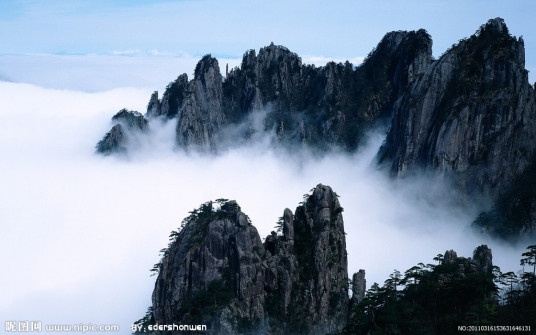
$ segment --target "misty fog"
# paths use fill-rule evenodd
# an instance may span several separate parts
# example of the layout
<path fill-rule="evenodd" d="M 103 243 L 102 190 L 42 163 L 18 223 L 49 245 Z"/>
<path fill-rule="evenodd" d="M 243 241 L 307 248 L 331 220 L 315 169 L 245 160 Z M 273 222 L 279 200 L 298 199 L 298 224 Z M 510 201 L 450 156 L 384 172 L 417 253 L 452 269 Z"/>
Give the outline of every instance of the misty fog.
<path fill-rule="evenodd" d="M 144 112 L 152 90 L 127 88 L 95 93 L 48 89 L 25 84 L 0 82 L 0 266 L 3 274 L 0 278 L 0 313 L 7 320 L 41 320 L 47 323 L 119 323 L 123 331 L 143 315 L 149 305 L 155 278 L 148 272 L 159 259 L 158 251 L 167 245 L 170 231 L 175 230 L 189 211 L 207 201 L 219 198 L 235 199 L 257 228 L 262 239 L 268 235 L 285 208 L 295 209 L 304 194 L 319 183 L 330 185 L 340 197 L 347 237 L 349 274 L 365 268 L 368 288 L 374 282 L 382 283 L 394 269 L 403 271 L 419 262 L 432 263 L 435 255 L 454 248 L 460 256 L 470 257 L 474 248 L 487 243 L 493 251 L 494 263 L 504 271 L 519 271 L 519 257 L 526 245 L 509 246 L 474 233 L 468 227 L 480 209 L 453 200 L 449 186 L 423 178 L 393 181 L 375 167 L 373 159 L 384 137 L 384 132 L 370 133 L 366 146 L 354 155 L 337 152 L 318 158 L 274 150 L 263 141 L 228 150 L 217 155 L 185 154 L 174 147 L 174 124 L 152 124 L 148 140 L 141 140 L 141 148 L 125 157 L 104 157 L 94 153 L 95 145 L 110 128 L 110 119 L 121 107 Z"/>

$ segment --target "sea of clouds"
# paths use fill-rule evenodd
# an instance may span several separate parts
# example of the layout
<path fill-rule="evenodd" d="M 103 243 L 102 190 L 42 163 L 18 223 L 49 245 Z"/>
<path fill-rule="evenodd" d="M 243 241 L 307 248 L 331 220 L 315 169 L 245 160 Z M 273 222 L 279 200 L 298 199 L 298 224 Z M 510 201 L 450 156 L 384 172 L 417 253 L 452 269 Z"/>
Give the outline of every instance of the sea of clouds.
<path fill-rule="evenodd" d="M 382 283 L 394 269 L 403 271 L 419 262 L 432 263 L 435 255 L 454 248 L 460 256 L 471 256 L 474 248 L 483 243 L 492 247 L 495 263 L 505 271 L 518 271 L 523 245 L 511 246 L 474 233 L 468 226 L 481 209 L 456 201 L 449 186 L 425 177 L 395 181 L 375 167 L 374 157 L 384 138 L 385 130 L 370 134 L 366 145 L 354 155 L 336 152 L 320 157 L 300 155 L 273 149 L 263 140 L 214 155 L 187 154 L 174 147 L 174 123 L 151 124 L 151 133 L 138 150 L 125 157 L 104 157 L 95 153 L 95 145 L 110 128 L 110 117 L 123 107 L 144 112 L 153 89 L 142 85 L 127 85 L 122 81 L 100 84 L 98 79 L 87 70 L 86 92 L 10 82 L 0 82 L 0 270 L 0 314 L 7 320 L 38 320 L 50 324 L 106 323 L 119 325 L 126 334 L 132 322 L 142 317 L 149 305 L 155 277 L 150 277 L 149 269 L 159 260 L 158 251 L 167 245 L 170 231 L 175 230 L 189 211 L 207 201 L 219 198 L 235 199 L 257 227 L 262 238 L 269 234 L 286 207 L 294 210 L 304 194 L 319 183 L 331 186 L 340 196 L 346 231 L 350 275 L 360 269 L 366 269 L 368 287 L 374 282 Z"/>

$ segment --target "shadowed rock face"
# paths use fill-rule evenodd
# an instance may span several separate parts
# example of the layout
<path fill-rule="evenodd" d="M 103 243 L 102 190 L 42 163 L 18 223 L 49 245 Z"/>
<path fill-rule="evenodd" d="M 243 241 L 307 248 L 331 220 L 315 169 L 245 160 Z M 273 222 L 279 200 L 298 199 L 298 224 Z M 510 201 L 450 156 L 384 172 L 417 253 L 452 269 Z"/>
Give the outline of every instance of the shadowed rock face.
<path fill-rule="evenodd" d="M 211 204 L 207 205 L 195 216 L 190 218 L 163 259 L 161 268 L 153 294 L 154 317 L 157 322 L 162 324 L 173 323 L 198 323 L 209 322 L 211 329 L 221 334 L 232 333 L 238 326 L 237 322 L 246 319 L 256 325 L 264 320 L 262 266 L 263 246 L 257 231 L 248 221 L 246 216 L 235 202 L 229 202 L 221 209 L 213 213 Z"/>
<path fill-rule="evenodd" d="M 322 334 L 342 329 L 346 321 L 348 298 L 348 276 L 346 247 L 342 209 L 335 194 L 329 186 L 318 185 L 302 206 L 297 207 L 293 220 L 291 211 L 286 209 L 283 216 L 283 236 L 270 236 L 266 238 L 265 247 L 268 252 L 266 260 L 267 266 L 265 273 L 267 296 L 273 316 L 280 321 L 273 323 L 272 328 L 283 334 L 294 333 Z M 286 226 L 293 227 L 286 234 Z"/>
<path fill-rule="evenodd" d="M 160 101 L 158 92 L 152 93 L 146 116 L 122 117 L 97 145 L 97 152 L 105 154 L 126 152 L 129 139 L 144 133 L 147 123 L 154 119 L 175 123 L 177 146 L 186 150 L 213 152 L 254 139 L 256 133 L 269 134 L 275 146 L 306 149 L 315 152 L 327 152 L 335 147 L 353 151 L 357 149 L 365 133 L 380 124 L 391 125 L 378 156 L 379 162 L 387 167 L 393 176 L 408 176 L 426 170 L 455 180 L 461 195 L 468 199 L 489 200 L 495 203 L 489 212 L 482 213 L 475 222 L 484 230 L 507 238 L 536 233 L 536 96 L 525 69 L 523 40 L 510 35 L 503 19 L 496 18 L 483 25 L 476 34 L 454 45 L 437 60 L 431 60 L 431 37 L 423 30 L 408 32 L 401 31 L 388 33 L 360 66 L 330 63 L 321 68 L 302 64 L 300 57 L 286 48 L 272 44 L 257 51 L 251 50 L 244 54 L 241 66 L 230 71 L 222 78 L 217 60 L 208 55 L 198 62 L 192 81 L 185 73 L 169 84 Z"/>
<path fill-rule="evenodd" d="M 342 210 L 335 194 L 328 186 L 318 185 L 313 192 L 296 211 L 296 215 L 286 208 L 280 222 L 283 235 L 278 235 L 274 232 L 262 243 L 257 231 L 235 201 L 224 202 L 219 209 L 214 208 L 211 202 L 204 204 L 184 221 L 184 225 L 164 254 L 153 294 L 153 307 L 152 320 L 159 324 L 171 324 L 202 323 L 217 334 L 323 334 L 340 330 L 345 326 L 348 309 L 348 285 L 347 262 Z"/>
<path fill-rule="evenodd" d="M 213 151 L 248 140 L 256 132 L 267 132 L 275 137 L 275 143 L 284 145 L 299 144 L 318 150 L 326 150 L 335 145 L 350 150 L 356 149 L 363 135 L 371 126 L 390 118 L 392 105 L 412 80 L 424 71 L 431 58 L 431 39 L 423 29 L 416 32 L 395 32 L 387 34 L 360 67 L 355 68 L 351 63 L 340 64 L 330 63 L 323 67 L 302 64 L 301 58 L 282 46 L 271 45 L 260 49 L 258 55 L 253 49 L 245 53 L 240 68 L 232 69 L 223 80 L 217 60 L 209 55 L 203 57 L 197 65 L 193 79 L 189 81 L 186 74 L 181 75 L 173 82 L 169 84 L 160 101 L 157 91 L 153 93 L 149 101 L 146 115 L 149 120 L 162 119 L 176 123 L 176 145 L 186 150 Z M 241 130 L 230 135 L 221 129 L 239 126 Z M 251 122 L 259 112 L 266 117 L 261 120 L 260 126 Z"/>
<path fill-rule="evenodd" d="M 534 90 L 528 83 L 528 74 L 524 67 L 524 42 L 509 35 L 508 30 L 502 19 L 493 19 L 483 26 L 476 34 L 452 47 L 440 58 L 432 63 L 423 75 L 411 85 L 409 89 L 395 105 L 393 121 L 385 143 L 380 152 L 381 160 L 390 162 L 392 174 L 403 175 L 414 172 L 420 168 L 430 168 L 443 173 L 453 172 L 458 175 L 460 188 L 467 193 L 486 191 L 495 196 L 534 160 L 536 127 L 534 123 L 536 111 Z"/>
<path fill-rule="evenodd" d="M 352 303 L 354 304 L 358 303 L 364 299 L 366 291 L 366 287 L 365 270 L 361 268 L 358 272 L 353 274 L 352 281 Z"/>
<path fill-rule="evenodd" d="M 104 137 L 102 140 L 97 143 L 96 147 L 96 151 L 103 154 L 107 155 L 113 153 L 125 153 L 127 149 L 125 146 L 126 142 L 124 133 L 123 128 L 120 124 L 115 124 L 112 128 Z"/>
<path fill-rule="evenodd" d="M 96 148 L 96 152 L 107 155 L 114 153 L 126 153 L 127 150 L 126 146 L 132 133 L 144 133 L 148 131 L 148 121 L 143 116 L 143 115 L 136 111 L 129 111 L 124 108 L 112 117 L 112 120 L 115 124 L 110 131 L 106 134 L 102 140 L 97 143 Z"/>
<path fill-rule="evenodd" d="M 362 65 L 356 68 L 350 63 L 341 64 L 329 63 L 324 67 L 317 67 L 302 64 L 301 58 L 284 47 L 273 45 L 260 49 L 258 54 L 253 50 L 246 53 L 243 58 L 241 67 L 231 70 L 224 83 L 224 109 L 230 122 L 243 122 L 253 111 L 264 110 L 269 111 L 264 122 L 264 129 L 275 133 L 278 142 L 285 144 L 300 144 L 319 150 L 325 150 L 332 146 L 337 146 L 351 150 L 356 149 L 365 131 L 386 117 L 390 118 L 392 105 L 414 75 L 424 70 L 424 65 L 429 63 L 431 55 L 431 40 L 424 30 L 416 32 L 396 32 L 387 34 Z"/>
<path fill-rule="evenodd" d="M 503 19 L 496 18 L 483 25 L 476 34 L 454 46 L 428 67 L 424 74 L 414 81 L 394 106 L 394 114 L 389 132 L 378 156 L 381 163 L 388 165 L 392 174 L 398 176 L 411 175 L 423 169 L 454 178 L 462 195 L 491 197 L 495 202 L 493 210 L 482 215 L 477 222 L 483 229 L 499 234 L 503 237 L 536 232 L 536 216 L 531 208 L 536 207 L 536 194 L 528 192 L 523 185 L 535 184 L 534 172 L 536 147 L 536 98 L 534 89 L 528 82 L 528 73 L 525 69 L 524 41 L 510 35 Z M 519 206 L 520 203 L 533 205 Z"/>
<path fill-rule="evenodd" d="M 447 265 L 455 266 L 456 270 L 454 273 L 440 274 L 437 282 L 443 285 L 459 277 L 464 277 L 478 273 L 491 275 L 493 266 L 492 259 L 492 251 L 485 245 L 481 245 L 476 248 L 473 253 L 473 258 L 458 257 L 456 252 L 452 250 L 447 250 L 443 256 L 442 265 Z"/>

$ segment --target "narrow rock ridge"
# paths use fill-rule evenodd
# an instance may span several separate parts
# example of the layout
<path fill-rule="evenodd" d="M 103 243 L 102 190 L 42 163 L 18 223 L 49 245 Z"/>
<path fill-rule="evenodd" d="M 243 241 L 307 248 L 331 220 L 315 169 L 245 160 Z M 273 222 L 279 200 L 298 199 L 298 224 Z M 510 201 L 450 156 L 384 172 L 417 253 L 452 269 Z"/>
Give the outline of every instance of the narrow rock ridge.
<path fill-rule="evenodd" d="M 302 64 L 301 58 L 284 47 L 272 44 L 259 50 L 258 55 L 253 49 L 243 55 L 241 66 L 228 71 L 225 80 L 221 75 L 217 60 L 209 55 L 202 58 L 196 66 L 194 77 L 190 82 L 186 74 L 181 75 L 173 82 L 169 84 L 160 101 L 158 91 L 152 94 L 148 104 L 146 116 L 148 120 L 159 119 L 176 122 L 176 143 L 178 147 L 189 150 L 213 152 L 251 139 L 253 134 L 261 132 L 273 137 L 275 145 L 301 145 L 322 151 L 338 146 L 348 150 L 355 150 L 367 130 L 391 117 L 392 106 L 399 96 L 414 79 L 422 74 L 431 60 L 431 39 L 424 30 L 410 32 L 400 31 L 387 34 L 359 68 L 347 62 L 336 64 L 332 62 L 323 67 Z"/>
<path fill-rule="evenodd" d="M 346 323 L 349 303 L 348 288 L 347 259 L 342 211 L 336 195 L 329 186 L 319 184 L 297 209 L 295 215 L 287 208 L 278 222 L 282 234 L 272 233 L 262 243 L 257 231 L 235 201 L 221 200 L 206 203 L 184 220 L 181 231 L 172 233 L 170 247 L 164 250 L 162 261 L 154 267 L 159 271 L 152 298 L 152 311 L 146 320 L 160 324 L 206 324 L 213 334 L 323 334 L 340 331 Z"/>

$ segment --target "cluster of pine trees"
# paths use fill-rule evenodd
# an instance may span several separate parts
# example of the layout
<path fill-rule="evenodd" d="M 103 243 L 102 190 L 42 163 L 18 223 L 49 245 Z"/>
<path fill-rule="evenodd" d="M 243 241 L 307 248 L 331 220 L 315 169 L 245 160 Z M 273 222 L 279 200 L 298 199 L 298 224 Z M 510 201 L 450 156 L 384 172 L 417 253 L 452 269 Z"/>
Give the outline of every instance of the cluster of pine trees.
<path fill-rule="evenodd" d="M 460 257 L 448 262 L 440 255 L 433 259 L 439 264 L 426 264 L 420 263 L 402 273 L 395 270 L 381 287 L 376 283 L 368 290 L 364 299 L 352 307 L 349 322 L 341 334 L 449 334 L 458 333 L 458 326 L 530 326 L 531 331 L 536 330 L 536 245 L 530 245 L 522 255 L 521 264 L 524 268 L 520 273 L 509 272 L 503 273 L 498 267 L 493 266 L 486 270 L 475 270 L 475 264 L 473 260 Z M 525 272 L 525 265 L 531 268 Z M 477 331 L 472 334 L 481 334 Z"/>

